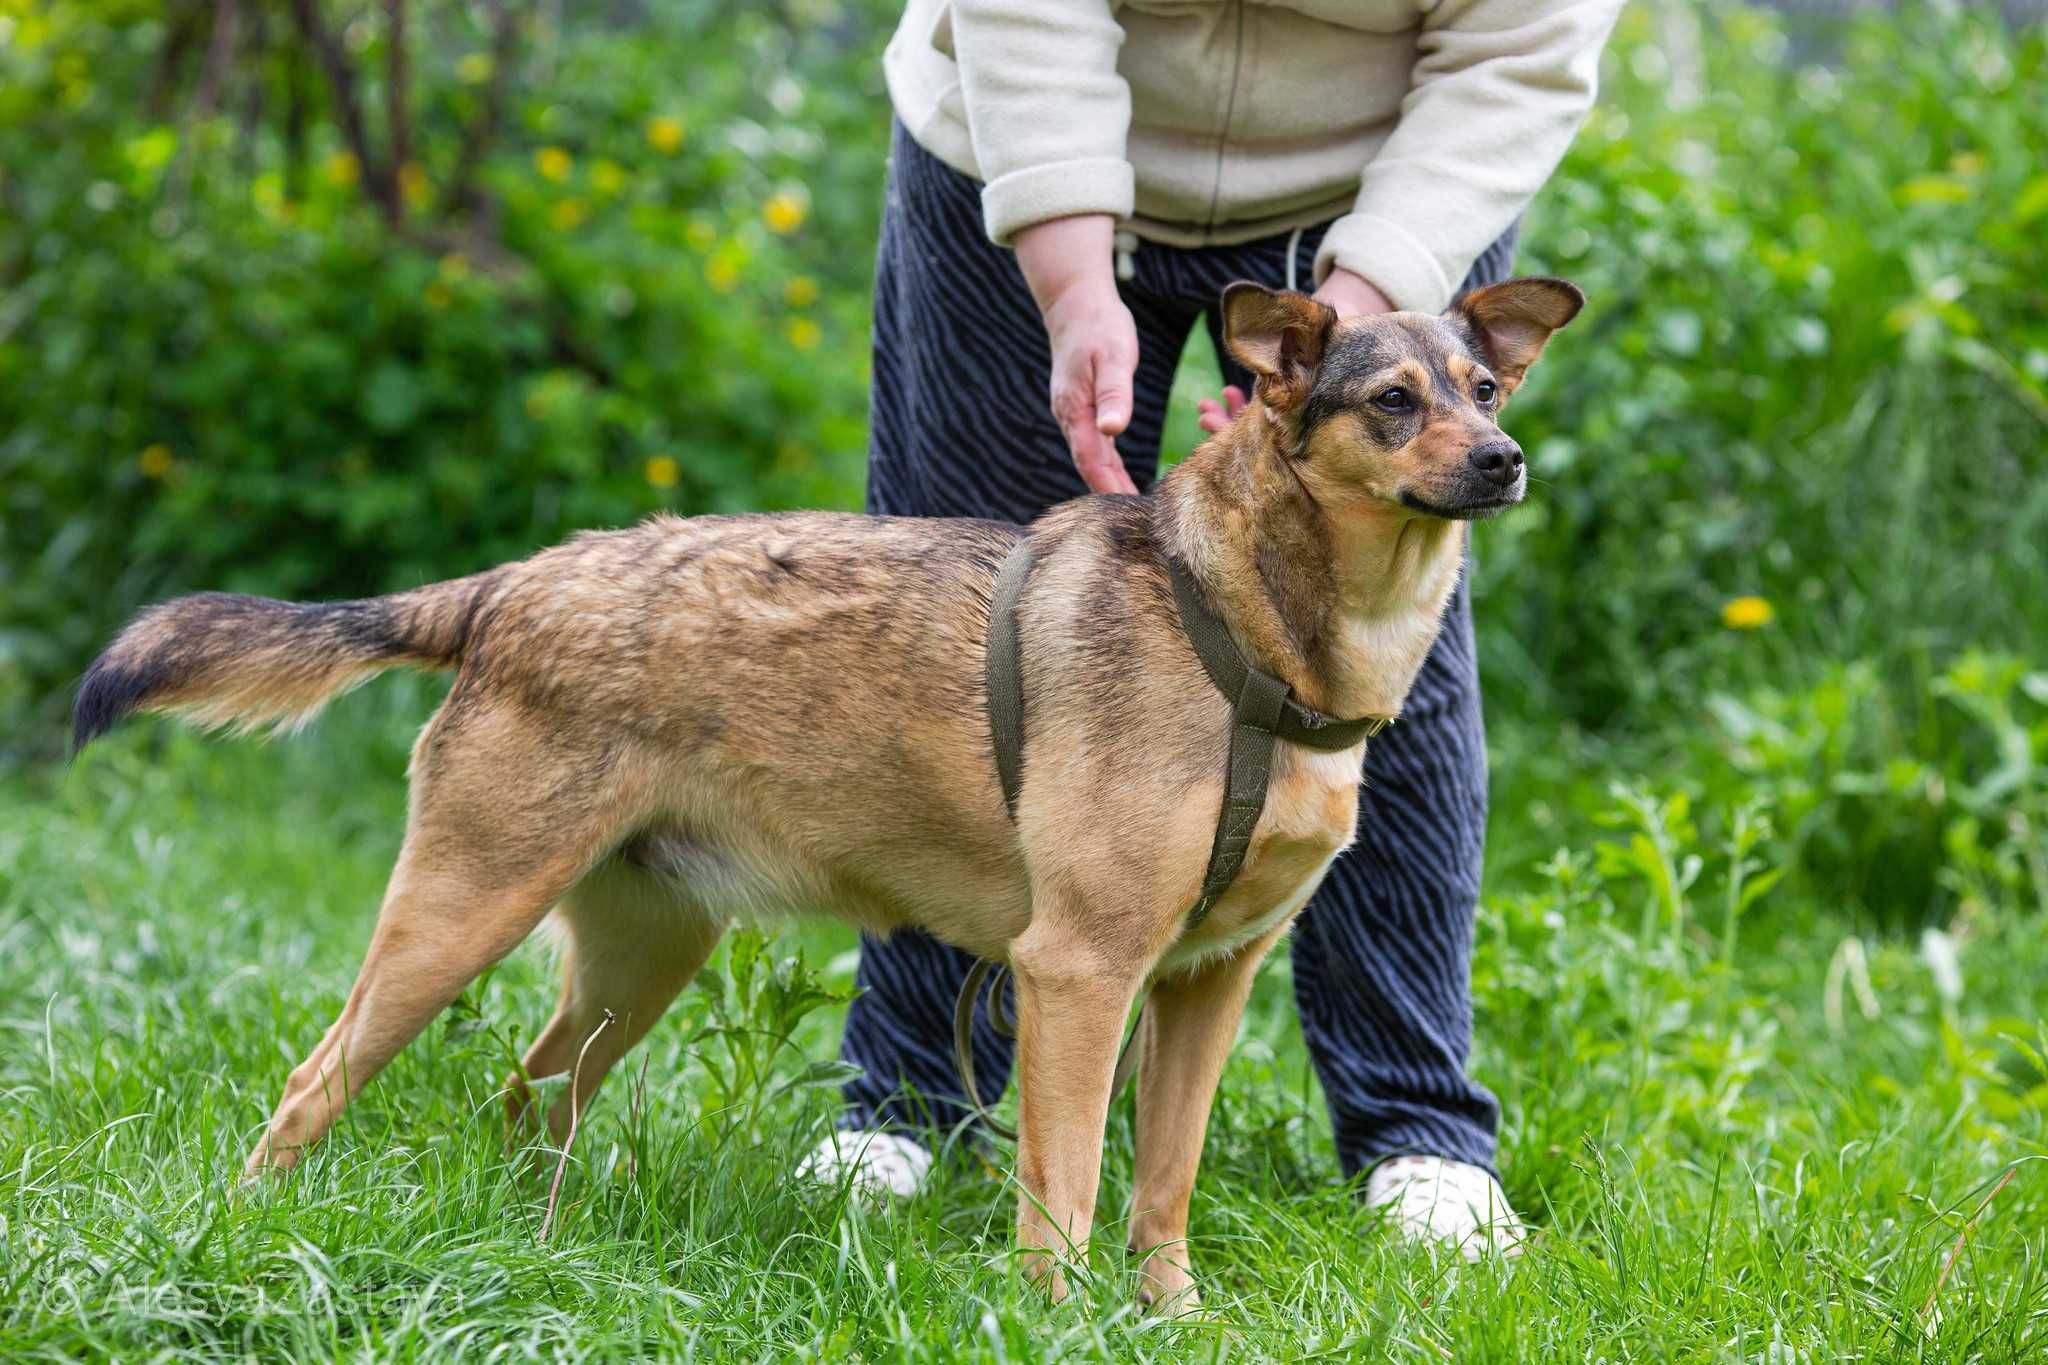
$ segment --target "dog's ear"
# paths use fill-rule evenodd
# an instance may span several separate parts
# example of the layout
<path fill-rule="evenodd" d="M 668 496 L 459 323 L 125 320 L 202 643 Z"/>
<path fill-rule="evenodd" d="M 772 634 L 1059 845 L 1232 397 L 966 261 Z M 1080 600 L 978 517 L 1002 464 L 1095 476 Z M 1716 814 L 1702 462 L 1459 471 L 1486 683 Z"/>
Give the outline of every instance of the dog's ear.
<path fill-rule="evenodd" d="M 1453 300 L 1445 316 L 1464 323 L 1505 396 L 1515 391 L 1551 336 L 1575 317 L 1586 301 L 1581 290 L 1570 282 L 1554 277 L 1523 277 L 1473 290 Z"/>
<path fill-rule="evenodd" d="M 1272 290 L 1251 282 L 1234 282 L 1223 291 L 1221 303 L 1225 344 L 1235 357 L 1259 378 L 1262 396 L 1270 402 L 1284 402 L 1295 396 L 1305 396 L 1322 359 L 1337 321 L 1337 314 L 1328 306 L 1297 292 Z"/>

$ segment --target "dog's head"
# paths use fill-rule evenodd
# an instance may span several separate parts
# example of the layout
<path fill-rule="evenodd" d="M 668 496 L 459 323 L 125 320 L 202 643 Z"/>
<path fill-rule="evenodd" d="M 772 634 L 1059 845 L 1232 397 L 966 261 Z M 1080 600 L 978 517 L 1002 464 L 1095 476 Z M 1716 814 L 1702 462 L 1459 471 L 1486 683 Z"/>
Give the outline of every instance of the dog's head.
<path fill-rule="evenodd" d="M 1361 496 L 1436 518 L 1481 519 L 1520 502 L 1527 488 L 1523 452 L 1498 426 L 1499 408 L 1520 383 L 1552 334 L 1576 316 L 1585 299 L 1578 287 L 1560 279 L 1530 276 L 1474 290 L 1455 300 L 1444 314 L 1393 313 L 1340 320 L 1332 309 L 1303 295 L 1237 282 L 1223 294 L 1224 333 L 1229 350 L 1257 376 L 1257 398 L 1273 413 L 1300 477 L 1319 501 L 1341 502 Z"/>

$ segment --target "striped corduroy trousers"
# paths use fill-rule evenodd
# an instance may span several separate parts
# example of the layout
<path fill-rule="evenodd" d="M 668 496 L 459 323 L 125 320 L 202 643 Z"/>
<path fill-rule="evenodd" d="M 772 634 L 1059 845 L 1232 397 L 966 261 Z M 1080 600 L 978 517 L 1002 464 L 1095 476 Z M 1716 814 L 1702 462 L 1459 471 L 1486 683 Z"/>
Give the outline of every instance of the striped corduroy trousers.
<path fill-rule="evenodd" d="M 1339 1155 L 1348 1174 L 1397 1153 L 1435 1154 L 1491 1168 L 1498 1112 L 1494 1097 L 1464 1074 L 1471 1039 L 1470 954 L 1487 807 L 1486 763 L 1469 603 L 1462 585 L 1397 724 L 1370 743 L 1355 846 L 1338 860 L 1291 932 L 1294 985 L 1305 1040 L 1326 1096 Z M 1050 412 L 1048 336 L 1013 256 L 984 237 L 978 184 L 925 152 L 897 125 L 876 272 L 868 510 L 878 514 L 980 517 L 1022 522 L 1085 491 Z M 864 942 L 841 1055 L 863 1071 L 845 1087 L 845 1127 L 951 1127 L 967 1118 L 951 1054 L 951 1008 L 971 958 L 923 934 L 908 931 Z M 1140 488 L 1154 480 L 1171 383 L 1191 328 L 1202 321 L 1221 351 L 1213 305 L 1225 284 L 1247 278 L 1278 287 L 1290 276 L 1308 282 L 1321 228 L 1236 245 L 1190 249 L 1141 244 L 1120 290 L 1136 321 L 1140 352 L 1133 417 L 1117 448 Z M 974 1028 L 978 1076 L 985 1094 L 998 1093 L 1011 1069 L 1011 1044 L 987 1025 L 985 1001 Z M 1504 279 L 1513 256 L 1513 228 L 1474 265 L 1467 286 Z M 1249 377 L 1226 355 L 1226 377 L 1250 390 Z"/>

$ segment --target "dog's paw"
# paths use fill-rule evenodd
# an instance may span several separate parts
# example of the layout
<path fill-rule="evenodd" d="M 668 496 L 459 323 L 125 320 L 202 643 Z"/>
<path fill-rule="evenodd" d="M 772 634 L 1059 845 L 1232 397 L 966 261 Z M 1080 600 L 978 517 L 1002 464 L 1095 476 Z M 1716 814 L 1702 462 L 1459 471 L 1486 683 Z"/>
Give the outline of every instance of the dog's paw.
<path fill-rule="evenodd" d="M 1136 1297 L 1138 1304 L 1149 1312 L 1167 1316 L 1177 1316 L 1197 1311 L 1201 1304 L 1200 1294 L 1192 1275 L 1185 1266 L 1161 1252 L 1156 1252 L 1144 1261 L 1139 1273 L 1139 1285 Z"/>

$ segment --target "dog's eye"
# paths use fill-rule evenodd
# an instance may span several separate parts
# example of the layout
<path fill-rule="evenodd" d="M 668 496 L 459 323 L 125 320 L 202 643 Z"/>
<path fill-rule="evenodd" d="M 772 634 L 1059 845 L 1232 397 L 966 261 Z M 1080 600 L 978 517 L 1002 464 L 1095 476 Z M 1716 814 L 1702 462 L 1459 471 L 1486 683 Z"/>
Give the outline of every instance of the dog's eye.
<path fill-rule="evenodd" d="M 1399 388 L 1390 388 L 1377 395 L 1373 400 L 1376 405 L 1386 411 L 1406 411 L 1411 405 L 1411 399 L 1406 390 Z"/>
<path fill-rule="evenodd" d="M 1492 381 L 1482 381 L 1475 386 L 1475 398 L 1479 404 L 1489 404 L 1493 402 L 1496 394 L 1496 387 Z"/>

